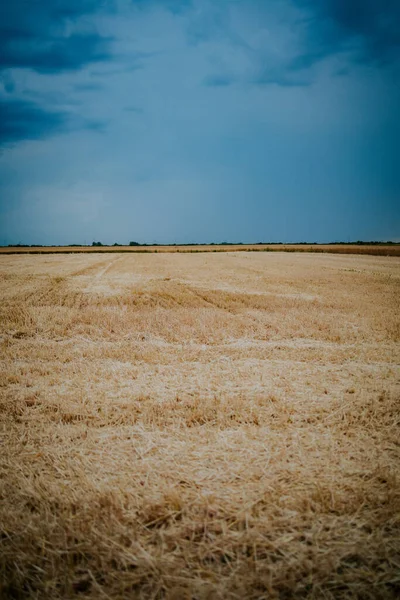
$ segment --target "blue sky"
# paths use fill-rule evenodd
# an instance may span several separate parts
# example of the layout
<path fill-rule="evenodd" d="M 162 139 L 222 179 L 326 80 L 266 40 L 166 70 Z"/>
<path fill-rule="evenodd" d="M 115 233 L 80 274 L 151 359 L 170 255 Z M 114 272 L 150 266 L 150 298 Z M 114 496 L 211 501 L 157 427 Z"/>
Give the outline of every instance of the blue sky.
<path fill-rule="evenodd" d="M 400 240 L 400 4 L 393 0 L 15 0 L 0 4 L 0 243 L 57 244 L 128 241 L 171 243 L 238 241 Z"/>

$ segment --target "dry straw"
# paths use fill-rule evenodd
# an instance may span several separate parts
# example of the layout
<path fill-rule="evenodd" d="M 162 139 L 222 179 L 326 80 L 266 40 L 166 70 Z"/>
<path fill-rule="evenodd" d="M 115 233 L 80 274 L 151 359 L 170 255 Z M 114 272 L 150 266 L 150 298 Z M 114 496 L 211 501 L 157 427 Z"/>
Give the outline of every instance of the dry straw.
<path fill-rule="evenodd" d="M 0 597 L 9 598 L 269 599 L 274 598 L 376 599 L 397 598 L 400 593 L 399 379 L 399 300 L 400 262 L 398 258 L 258 253 L 207 254 L 1 256 L 0 261 L 1 324 L 0 431 Z"/>

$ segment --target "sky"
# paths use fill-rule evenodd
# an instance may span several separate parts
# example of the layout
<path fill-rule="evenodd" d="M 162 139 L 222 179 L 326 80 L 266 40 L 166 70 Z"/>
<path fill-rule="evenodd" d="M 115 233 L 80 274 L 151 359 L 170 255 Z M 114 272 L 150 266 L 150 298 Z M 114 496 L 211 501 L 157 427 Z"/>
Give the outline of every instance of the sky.
<path fill-rule="evenodd" d="M 104 243 L 277 242 L 375 240 L 400 240 L 400 3 L 396 0 L 15 0 L 0 2 L 0 244 L 79 244 Z"/>

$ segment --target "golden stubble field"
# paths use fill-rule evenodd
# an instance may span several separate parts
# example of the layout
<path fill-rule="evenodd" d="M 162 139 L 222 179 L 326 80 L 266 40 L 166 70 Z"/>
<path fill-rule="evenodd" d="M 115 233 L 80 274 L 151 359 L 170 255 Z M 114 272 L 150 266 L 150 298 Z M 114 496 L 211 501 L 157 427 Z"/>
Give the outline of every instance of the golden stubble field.
<path fill-rule="evenodd" d="M 5 255 L 0 257 L 1 437 L 0 472 L 0 596 L 6 598 L 216 599 L 319 598 L 396 599 L 400 593 L 400 438 L 399 300 L 400 258 L 394 257 L 339 255 L 229 252 L 221 254 L 141 254 Z"/>
<path fill-rule="evenodd" d="M 373 255 L 400 257 L 400 243 L 386 243 L 370 244 L 366 243 L 356 244 L 259 244 L 240 244 L 236 245 L 216 244 L 179 245 L 171 246 L 156 245 L 134 246 L 59 246 L 0 246 L 0 254 L 15 254 L 90 253 L 119 253 L 123 252 L 136 253 L 169 253 L 173 252 L 182 253 L 225 252 L 241 251 L 250 252 L 266 252 L 270 251 L 326 253 Z"/>

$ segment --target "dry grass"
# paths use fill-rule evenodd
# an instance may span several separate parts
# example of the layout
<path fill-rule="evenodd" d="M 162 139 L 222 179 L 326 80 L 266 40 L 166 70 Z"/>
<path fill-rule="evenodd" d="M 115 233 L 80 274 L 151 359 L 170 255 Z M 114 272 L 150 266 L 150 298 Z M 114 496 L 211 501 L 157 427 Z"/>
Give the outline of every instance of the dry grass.
<path fill-rule="evenodd" d="M 0 254 L 23 254 L 74 253 L 108 253 L 112 252 L 157 253 L 188 253 L 211 252 L 231 252 L 235 251 L 256 252 L 274 251 L 279 252 L 302 252 L 369 255 L 386 256 L 400 256 L 400 244 L 385 244 L 380 244 L 255 244 L 243 244 L 233 245 L 215 244 L 209 245 L 205 244 L 181 246 L 164 246 L 160 245 L 154 246 L 115 246 L 90 247 L 86 246 L 24 247 L 0 247 Z"/>
<path fill-rule="evenodd" d="M 0 419 L 1 427 L 0 484 L 0 596 L 7 598 L 150 598 L 181 599 L 352 598 L 396 598 L 400 595 L 399 368 L 399 297 L 400 263 L 398 258 L 300 254 L 231 252 L 220 254 L 156 254 L 5 256 L 0 257 L 1 331 Z"/>

